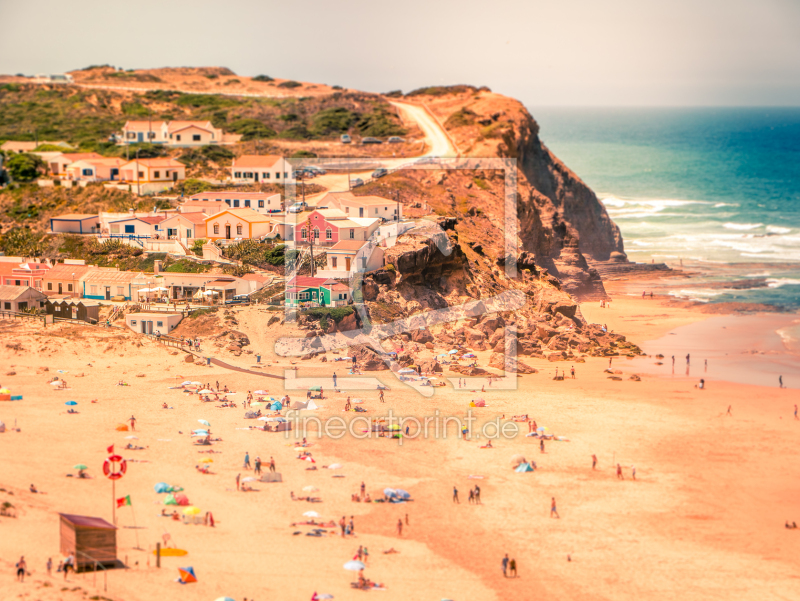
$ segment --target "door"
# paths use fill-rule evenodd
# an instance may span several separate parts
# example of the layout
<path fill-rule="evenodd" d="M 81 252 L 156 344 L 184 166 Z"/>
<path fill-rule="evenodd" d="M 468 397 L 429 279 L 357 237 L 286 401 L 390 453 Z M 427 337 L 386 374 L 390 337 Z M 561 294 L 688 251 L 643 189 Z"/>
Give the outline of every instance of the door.
<path fill-rule="evenodd" d="M 62 284 L 60 281 L 58 284 L 58 293 L 61 294 L 62 294 Z"/>
<path fill-rule="evenodd" d="M 346 269 L 346 271 L 350 272 L 351 262 L 351 258 L 349 257 L 345 257 Z"/>
<path fill-rule="evenodd" d="M 144 142 L 143 141 L 143 134 L 142 132 L 138 132 L 137 137 L 137 141 L 140 143 Z"/>
<path fill-rule="evenodd" d="M 226 239 L 230 239 L 231 237 L 231 227 L 230 225 L 226 225 L 225 228 L 226 235 Z"/>
<path fill-rule="evenodd" d="M 105 300 L 110 300 L 111 298 L 110 288 L 111 287 L 107 286 L 105 288 Z"/>
<path fill-rule="evenodd" d="M 152 334 L 153 332 L 153 321 L 148 321 L 147 324 L 147 332 L 148 334 Z"/>
<path fill-rule="evenodd" d="M 255 182 L 257 183 L 259 180 L 259 176 L 258 172 L 255 172 L 254 174 Z"/>
<path fill-rule="evenodd" d="M 191 229 L 187 229 L 186 232 L 186 237 L 187 239 L 191 239 L 193 237 L 192 235 L 192 231 Z"/>
<path fill-rule="evenodd" d="M 363 207 L 359 207 L 359 218 L 363 218 L 364 216 L 364 211 Z"/>
<path fill-rule="evenodd" d="M 172 173 L 172 176 L 173 182 L 177 182 L 178 176 L 178 175 L 177 171 L 176 171 Z"/>
<path fill-rule="evenodd" d="M 118 178 L 119 174 L 119 170 L 116 168 L 112 168 L 110 171 L 110 180 L 114 181 Z"/>
<path fill-rule="evenodd" d="M 147 326 L 146 321 L 142 320 L 140 323 L 141 325 L 141 333 L 147 333 Z"/>

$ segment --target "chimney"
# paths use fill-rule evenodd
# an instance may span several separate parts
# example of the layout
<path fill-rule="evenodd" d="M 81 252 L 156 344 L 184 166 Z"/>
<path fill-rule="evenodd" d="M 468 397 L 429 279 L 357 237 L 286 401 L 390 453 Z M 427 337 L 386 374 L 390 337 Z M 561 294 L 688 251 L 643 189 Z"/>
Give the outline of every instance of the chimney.
<path fill-rule="evenodd" d="M 129 208 L 128 210 L 129 214 L 134 214 L 134 210 L 133 208 Z"/>
<path fill-rule="evenodd" d="M 154 263 L 154 275 L 155 275 L 159 274 L 161 266 L 161 261 L 159 260 L 155 260 Z"/>

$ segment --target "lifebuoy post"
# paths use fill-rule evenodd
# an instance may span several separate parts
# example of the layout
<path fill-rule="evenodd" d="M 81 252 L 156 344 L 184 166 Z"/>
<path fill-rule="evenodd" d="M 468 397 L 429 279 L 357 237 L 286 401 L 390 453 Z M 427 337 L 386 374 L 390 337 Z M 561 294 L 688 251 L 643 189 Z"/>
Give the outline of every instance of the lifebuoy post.
<path fill-rule="evenodd" d="M 116 507 L 115 482 L 123 476 L 127 469 L 127 461 L 122 457 L 113 453 L 113 445 L 107 448 L 111 455 L 104 460 L 103 467 L 103 474 L 112 481 L 112 523 L 116 525 L 116 515 L 115 517 Z"/>

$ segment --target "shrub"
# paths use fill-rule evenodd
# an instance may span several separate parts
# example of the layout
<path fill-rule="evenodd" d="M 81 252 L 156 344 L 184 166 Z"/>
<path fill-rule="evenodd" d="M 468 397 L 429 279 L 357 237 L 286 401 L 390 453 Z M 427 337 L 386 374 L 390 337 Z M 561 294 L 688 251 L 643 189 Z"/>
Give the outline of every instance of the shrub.
<path fill-rule="evenodd" d="M 124 115 L 131 116 L 135 116 L 144 117 L 148 116 L 149 112 L 147 108 L 138 102 L 123 102 L 121 107 Z"/>
<path fill-rule="evenodd" d="M 317 158 L 318 155 L 310 151 L 306 150 L 298 150 L 291 155 L 290 158 Z"/>
<path fill-rule="evenodd" d="M 474 124 L 477 116 L 475 113 L 466 107 L 462 107 L 460 110 L 455 112 L 449 116 L 444 125 L 447 127 L 457 128 Z"/>
<path fill-rule="evenodd" d="M 51 144 L 42 144 L 36 147 L 35 152 L 69 152 L 70 149 L 59 145 Z"/>
<path fill-rule="evenodd" d="M 15 227 L 5 232 L 0 238 L 0 249 L 5 255 L 14 256 L 41 256 L 43 251 L 43 240 L 44 234 L 39 232 L 35 232 L 28 228 L 22 227 Z"/>
<path fill-rule="evenodd" d="M 205 315 L 209 315 L 217 312 L 218 308 L 216 307 L 207 307 L 196 310 L 189 315 L 189 318 L 194 319 Z"/>
<path fill-rule="evenodd" d="M 315 114 L 312 119 L 312 131 L 316 134 L 322 136 L 347 132 L 357 117 L 357 115 L 344 107 L 335 107 L 322 110 Z"/>
<path fill-rule="evenodd" d="M 404 96 L 401 90 L 394 90 L 384 94 L 385 97 L 396 98 Z"/>
<path fill-rule="evenodd" d="M 304 124 L 300 123 L 292 126 L 281 132 L 281 137 L 286 139 L 303 140 L 308 140 L 313 138 L 314 134 L 308 130 Z"/>
<path fill-rule="evenodd" d="M 197 256 L 202 256 L 203 252 L 202 248 L 207 241 L 204 239 L 195 239 L 192 244 L 191 249 Z"/>
<path fill-rule="evenodd" d="M 183 195 L 190 196 L 202 192 L 210 190 L 214 188 L 209 182 L 191 178 L 179 182 L 174 188 L 175 191 Z"/>
<path fill-rule="evenodd" d="M 135 158 L 137 149 L 139 158 L 153 158 L 162 157 L 167 155 L 167 149 L 163 145 L 147 143 L 138 143 L 129 145 L 129 150 L 131 161 Z"/>
<path fill-rule="evenodd" d="M 304 84 L 302 84 L 296 81 L 288 80 L 290 81 L 285 81 L 279 84 L 278 83 L 278 87 L 288 88 L 292 89 L 295 88 L 300 87 Z"/>
<path fill-rule="evenodd" d="M 275 137 L 277 135 L 274 129 L 256 119 L 249 118 L 247 119 L 240 119 L 233 122 L 226 127 L 230 130 L 235 133 L 241 134 L 243 141 L 258 139 L 263 139 Z"/>
<path fill-rule="evenodd" d="M 235 106 L 243 104 L 240 100 L 230 97 L 212 94 L 182 94 L 175 100 L 178 105 L 198 108 L 205 107 L 214 108 L 218 107 Z"/>
<path fill-rule="evenodd" d="M 274 78 L 270 77 L 271 76 L 261 74 L 256 76 L 252 78 L 253 81 L 264 82 L 270 82 L 274 81 Z"/>
<path fill-rule="evenodd" d="M 303 314 L 313 319 L 331 319 L 338 324 L 346 317 L 354 313 L 354 308 L 351 306 L 345 306 L 341 307 L 317 307 L 309 309 L 303 311 Z"/>
<path fill-rule="evenodd" d="M 395 116 L 382 107 L 375 107 L 371 112 L 365 113 L 360 116 L 356 126 L 362 136 L 367 136 L 382 137 L 398 135 L 405 135 L 407 132 L 400 124 Z"/>
<path fill-rule="evenodd" d="M 31 181 L 37 178 L 39 171 L 44 169 L 45 165 L 41 158 L 36 155 L 28 154 L 16 154 L 8 159 L 5 166 L 13 179 L 17 181 Z"/>

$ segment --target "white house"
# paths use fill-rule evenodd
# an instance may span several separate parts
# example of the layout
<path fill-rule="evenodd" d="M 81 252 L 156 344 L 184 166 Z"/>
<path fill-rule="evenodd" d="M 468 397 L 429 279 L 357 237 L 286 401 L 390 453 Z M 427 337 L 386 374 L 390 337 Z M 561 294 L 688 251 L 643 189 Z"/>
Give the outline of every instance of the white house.
<path fill-rule="evenodd" d="M 188 213 L 177 213 L 165 219 L 158 224 L 159 232 L 164 234 L 169 239 L 177 238 L 194 239 L 202 239 L 206 237 L 206 224 L 205 220 L 207 215 L 201 212 L 190 212 Z"/>
<path fill-rule="evenodd" d="M 225 239 L 229 240 L 242 239 L 256 239 L 261 238 L 269 234 L 272 228 L 270 218 L 251 209 L 229 209 L 205 218 L 206 226 L 206 239 L 213 240 Z"/>
<path fill-rule="evenodd" d="M 329 192 L 315 203 L 318 208 L 325 207 L 342 210 L 348 217 L 365 218 L 377 218 L 388 221 L 396 221 L 402 218 L 402 205 L 396 201 L 376 196 L 357 196 L 350 192 Z"/>
<path fill-rule="evenodd" d="M 342 240 L 326 249 L 326 270 L 321 270 L 316 274 L 320 277 L 339 279 L 348 278 L 351 273 L 372 271 L 384 267 L 384 252 L 382 248 L 374 243 L 355 240 Z"/>
<path fill-rule="evenodd" d="M 146 334 L 154 334 L 159 333 L 163 335 L 168 335 L 181 321 L 183 317 L 181 313 L 162 313 L 129 313 L 125 315 L 125 322 L 127 327 L 135 332 Z"/>
<path fill-rule="evenodd" d="M 238 192 L 234 190 L 227 190 L 223 191 L 214 191 L 204 192 L 192 195 L 187 202 L 224 202 L 229 208 L 250 208 L 259 213 L 266 214 L 282 212 L 283 206 L 282 199 L 280 194 L 269 194 L 258 192 Z"/>
<path fill-rule="evenodd" d="M 65 233 L 94 234 L 100 232 L 100 219 L 98 214 L 64 214 L 50 219 L 51 228 L 51 232 L 56 233 Z"/>
<path fill-rule="evenodd" d="M 122 129 L 122 141 L 127 144 L 147 142 L 179 147 L 218 144 L 234 140 L 222 140 L 227 137 L 222 129 L 214 127 L 211 121 L 138 121 L 133 120 L 126 122 Z"/>
<path fill-rule="evenodd" d="M 165 220 L 165 215 L 143 217 L 131 216 L 118 220 L 109 222 L 110 233 L 112 237 L 117 236 L 145 237 L 149 238 L 162 233 L 161 229 L 159 224 Z"/>
<path fill-rule="evenodd" d="M 0 309 L 7 311 L 21 312 L 26 310 L 43 308 L 47 298 L 43 293 L 29 286 L 14 286 L 0 285 L 0 301 L 2 305 Z"/>
<path fill-rule="evenodd" d="M 271 183 L 284 184 L 288 182 L 294 182 L 294 173 L 291 165 L 282 157 L 278 155 L 245 155 L 233 160 L 231 168 L 231 179 L 236 183 Z"/>

